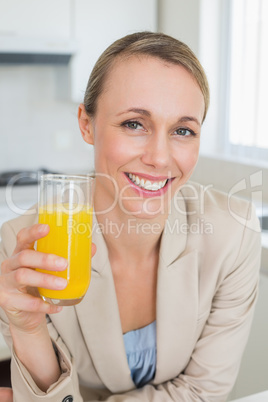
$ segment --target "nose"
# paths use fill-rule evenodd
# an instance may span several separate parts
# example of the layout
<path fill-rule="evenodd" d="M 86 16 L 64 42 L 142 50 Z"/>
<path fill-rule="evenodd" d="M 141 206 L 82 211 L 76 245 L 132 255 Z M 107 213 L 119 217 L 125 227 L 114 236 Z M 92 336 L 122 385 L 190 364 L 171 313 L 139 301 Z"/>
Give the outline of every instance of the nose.
<path fill-rule="evenodd" d="M 157 169 L 162 169 L 167 167 L 169 163 L 170 159 L 170 147 L 168 135 L 162 131 L 157 131 L 159 132 L 152 133 L 147 142 L 142 156 L 142 162 L 147 165 L 153 167 Z"/>

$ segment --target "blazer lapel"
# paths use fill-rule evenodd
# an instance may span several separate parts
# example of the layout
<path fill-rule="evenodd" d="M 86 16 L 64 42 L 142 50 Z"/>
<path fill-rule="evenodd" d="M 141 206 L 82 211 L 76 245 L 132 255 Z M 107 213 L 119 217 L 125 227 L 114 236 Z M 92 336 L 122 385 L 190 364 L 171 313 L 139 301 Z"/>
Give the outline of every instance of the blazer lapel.
<path fill-rule="evenodd" d="M 168 266 L 161 260 L 158 273 L 157 298 L 157 360 L 156 375 L 154 381 L 155 384 L 162 383 L 175 377 L 184 369 L 191 354 L 192 343 L 191 340 L 196 326 L 198 310 L 198 263 L 197 252 L 194 250 Z"/>
<path fill-rule="evenodd" d="M 180 213 L 171 214 L 166 224 L 161 243 L 159 267 L 158 268 L 157 293 L 157 362 L 156 373 L 153 383 L 156 384 L 162 383 L 175 377 L 184 369 L 188 361 L 192 351 L 192 344 L 191 340 L 196 326 L 198 311 L 198 253 L 196 249 L 190 250 L 186 250 L 187 236 L 187 215 L 185 209 L 184 201 L 181 198 L 179 208 Z"/>
<path fill-rule="evenodd" d="M 108 258 L 108 252 L 102 235 L 96 219 L 93 220 L 93 240 L 97 247 L 97 252 L 92 261 L 92 277 L 89 289 L 82 303 L 76 305 L 76 310 L 78 318 L 88 349 L 96 370 L 104 385 L 113 392 L 124 392 L 135 387 L 131 377 L 124 346 L 120 317 L 111 269 Z"/>

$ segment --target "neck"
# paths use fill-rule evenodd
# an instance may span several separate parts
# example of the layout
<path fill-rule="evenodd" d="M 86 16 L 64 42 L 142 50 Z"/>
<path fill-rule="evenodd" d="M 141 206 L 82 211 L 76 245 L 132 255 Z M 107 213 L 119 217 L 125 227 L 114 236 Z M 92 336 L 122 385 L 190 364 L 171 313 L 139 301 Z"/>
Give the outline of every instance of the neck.
<path fill-rule="evenodd" d="M 110 212 L 98 215 L 98 209 L 95 205 L 95 211 L 97 215 L 98 224 L 102 230 L 103 234 L 108 250 L 110 258 L 129 260 L 139 262 L 137 261 L 145 259 L 148 257 L 159 251 L 160 241 L 167 217 L 163 215 L 148 219 L 141 219 L 134 216 L 116 212 L 116 209 Z"/>

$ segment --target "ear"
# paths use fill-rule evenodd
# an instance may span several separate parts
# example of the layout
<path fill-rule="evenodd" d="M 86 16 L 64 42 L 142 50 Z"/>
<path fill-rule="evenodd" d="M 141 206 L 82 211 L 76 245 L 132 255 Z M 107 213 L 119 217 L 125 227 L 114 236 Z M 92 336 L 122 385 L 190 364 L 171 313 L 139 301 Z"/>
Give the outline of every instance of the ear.
<path fill-rule="evenodd" d="M 92 118 L 87 115 L 89 114 L 86 113 L 84 104 L 80 104 L 78 108 L 78 121 L 80 130 L 83 138 L 85 142 L 89 144 L 94 145 L 94 134 Z"/>

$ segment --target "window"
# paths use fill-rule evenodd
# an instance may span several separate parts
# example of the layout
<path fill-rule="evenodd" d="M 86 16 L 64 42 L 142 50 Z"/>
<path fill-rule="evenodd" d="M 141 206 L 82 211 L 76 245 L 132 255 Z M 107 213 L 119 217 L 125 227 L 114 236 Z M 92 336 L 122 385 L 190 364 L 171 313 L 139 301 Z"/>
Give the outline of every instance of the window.
<path fill-rule="evenodd" d="M 227 90 L 227 128 L 228 138 L 226 146 L 229 153 L 257 159 L 268 160 L 268 109 L 267 105 L 268 89 L 268 0 L 231 0 L 229 3 L 229 25 L 228 68 L 229 76 L 227 80 L 229 90 Z"/>

